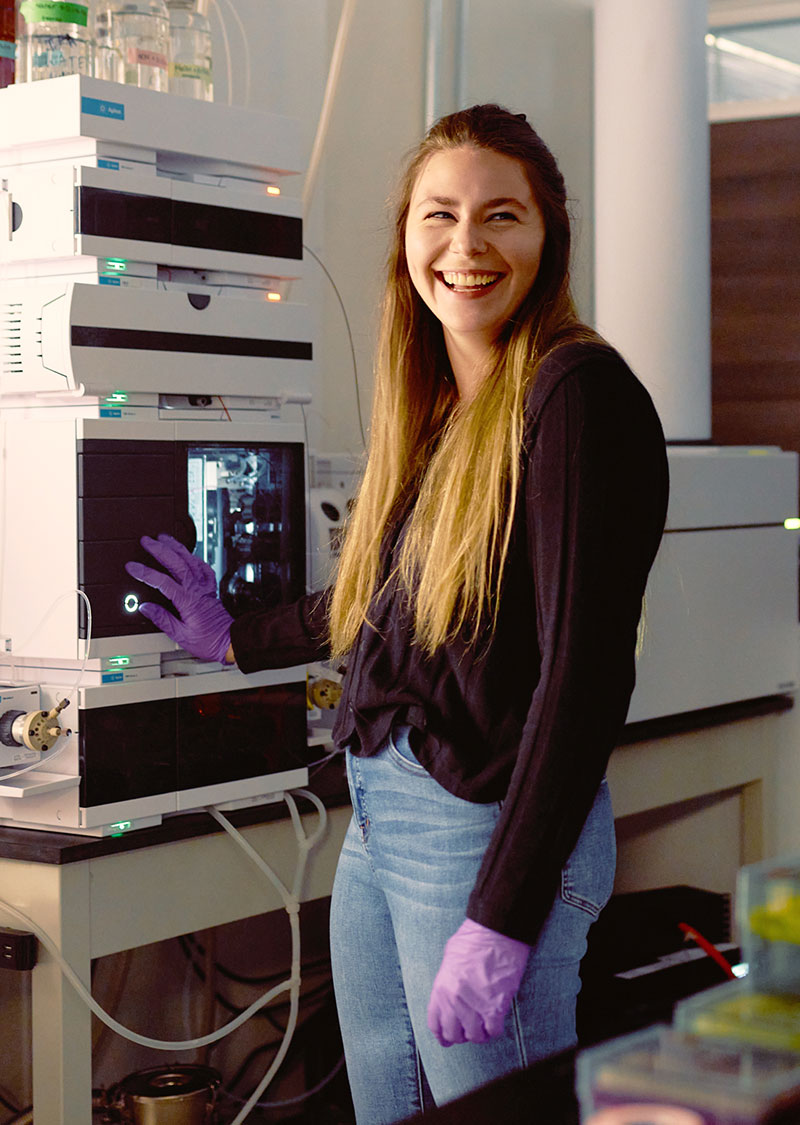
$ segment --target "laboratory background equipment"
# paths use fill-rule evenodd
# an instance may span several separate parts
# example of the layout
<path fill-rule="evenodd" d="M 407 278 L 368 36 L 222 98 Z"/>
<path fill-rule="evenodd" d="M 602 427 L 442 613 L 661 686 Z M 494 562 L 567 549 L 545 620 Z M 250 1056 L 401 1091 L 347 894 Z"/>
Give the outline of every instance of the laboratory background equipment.
<path fill-rule="evenodd" d="M 0 308 L 6 328 L 0 384 L 0 427 L 7 470 L 0 521 L 6 552 L 0 575 L 0 667 L 7 682 L 39 685 L 42 712 L 62 705 L 70 735 L 24 773 L 0 768 L 0 822 L 103 836 L 159 823 L 161 817 L 204 806 L 263 803 L 308 780 L 306 668 L 300 667 L 252 675 L 189 657 L 137 611 L 141 601 L 165 600 L 123 569 L 129 558 L 153 563 L 138 543 L 142 535 L 172 534 L 214 568 L 221 599 L 233 614 L 293 601 L 306 590 L 306 442 L 295 404 L 311 401 L 313 346 L 306 306 L 284 300 L 289 282 L 302 276 L 301 204 L 284 190 L 300 167 L 296 129 L 287 119 L 77 75 L 10 87 L 0 94 L 0 110 L 11 125 L 0 141 L 0 164 L 10 235 L 0 251 Z M 119 1 L 105 6 L 110 30 L 118 14 L 137 18 L 159 6 Z M 50 550 L 28 534 L 32 512 L 41 513 Z"/>

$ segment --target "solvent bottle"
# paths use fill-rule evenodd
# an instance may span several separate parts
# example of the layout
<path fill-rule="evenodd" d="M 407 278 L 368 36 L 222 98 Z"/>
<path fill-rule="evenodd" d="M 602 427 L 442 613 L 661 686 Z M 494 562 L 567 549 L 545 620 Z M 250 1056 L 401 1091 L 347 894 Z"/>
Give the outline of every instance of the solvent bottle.
<path fill-rule="evenodd" d="M 116 81 L 163 92 L 169 89 L 170 44 L 169 37 L 169 16 L 165 0 L 98 0 L 96 18 L 96 30 L 99 57 L 98 76 Z"/>
<path fill-rule="evenodd" d="M 213 101 L 212 60 L 212 44 L 210 24 L 207 15 L 201 11 L 198 0 L 166 0 L 169 11 L 171 51 L 170 78 L 170 92 L 208 101 Z"/>
<path fill-rule="evenodd" d="M 94 70 L 94 53 L 93 24 L 89 0 L 19 0 L 17 22 L 16 81 L 25 82 L 72 74 L 92 75 Z"/>
<path fill-rule="evenodd" d="M 0 89 L 14 83 L 15 77 L 16 16 L 15 0 L 0 0 Z"/>

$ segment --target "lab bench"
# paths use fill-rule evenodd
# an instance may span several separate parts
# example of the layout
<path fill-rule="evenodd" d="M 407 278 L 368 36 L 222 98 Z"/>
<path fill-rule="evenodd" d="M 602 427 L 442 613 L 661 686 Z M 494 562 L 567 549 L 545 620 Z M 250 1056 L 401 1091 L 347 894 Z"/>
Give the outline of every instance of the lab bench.
<path fill-rule="evenodd" d="M 24 912 L 50 936 L 88 989 L 92 959 L 282 908 L 278 892 L 208 813 L 195 813 L 167 819 L 162 825 L 118 837 L 92 838 L 15 828 L 0 828 L 0 898 Z M 62 974 L 59 964 L 40 942 L 38 962 L 31 973 L 33 1099 L 36 1125 L 76 1125 L 92 1121 L 91 1012 Z M 284 801 L 225 814 L 287 885 L 291 886 L 299 846 Z M 329 895 L 340 847 L 350 816 L 350 808 L 338 800 L 328 810 L 324 836 L 310 853 L 300 898 L 303 902 Z M 297 800 L 306 834 L 314 833 L 319 814 L 301 797 Z M 19 929 L 22 923 L 0 907 L 0 924 Z"/>

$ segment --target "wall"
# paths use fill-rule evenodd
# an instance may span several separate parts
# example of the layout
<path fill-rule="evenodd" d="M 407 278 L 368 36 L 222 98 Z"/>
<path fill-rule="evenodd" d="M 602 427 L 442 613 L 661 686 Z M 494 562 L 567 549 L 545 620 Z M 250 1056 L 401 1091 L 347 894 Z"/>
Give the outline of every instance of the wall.
<path fill-rule="evenodd" d="M 366 425 L 371 397 L 371 362 L 386 240 L 385 203 L 403 158 L 424 132 L 425 0 L 362 0 L 356 7 L 329 132 L 326 153 L 306 231 L 306 242 L 323 261 L 340 290 L 353 332 Z M 526 113 L 556 153 L 566 178 L 576 218 L 575 290 L 584 315 L 591 314 L 591 0 L 505 0 L 500 11 L 493 0 L 467 0 L 467 64 L 463 82 L 465 101 L 496 100 Z M 259 71 L 253 75 L 249 104 L 297 117 L 309 151 L 322 98 L 321 67 L 326 67 L 341 8 L 341 0 L 302 0 L 289 6 L 279 0 L 236 0 Z M 304 294 L 322 299 L 319 391 L 308 413 L 312 444 L 318 451 L 360 454 L 362 446 L 357 417 L 352 362 L 341 308 L 313 259 L 307 265 Z M 234 100 L 241 100 L 243 82 L 234 82 Z M 453 97 L 443 110 L 455 108 Z M 218 80 L 219 97 L 226 95 Z"/>

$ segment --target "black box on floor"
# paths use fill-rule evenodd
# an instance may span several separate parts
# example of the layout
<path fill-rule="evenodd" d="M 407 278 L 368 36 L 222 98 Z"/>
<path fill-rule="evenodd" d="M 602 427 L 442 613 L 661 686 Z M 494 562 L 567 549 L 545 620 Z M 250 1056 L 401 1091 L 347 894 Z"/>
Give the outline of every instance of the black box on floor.
<path fill-rule="evenodd" d="M 621 1035 L 656 1022 L 669 1022 L 675 1002 L 726 979 L 724 970 L 679 928 L 682 922 L 690 926 L 717 947 L 729 964 L 739 960 L 738 948 L 731 942 L 731 896 L 688 886 L 673 886 L 614 896 L 590 931 L 587 954 L 581 969 L 583 985 L 578 1001 L 578 1035 L 583 1045 Z"/>

